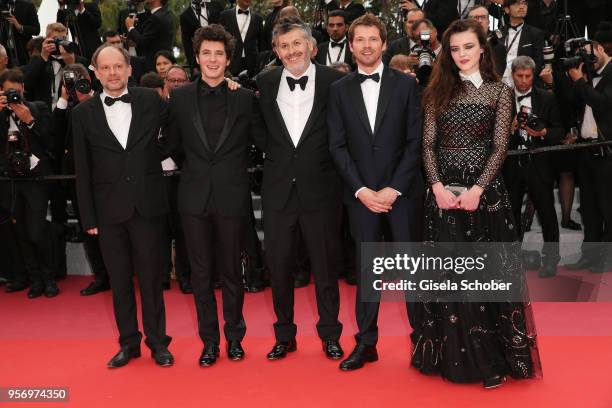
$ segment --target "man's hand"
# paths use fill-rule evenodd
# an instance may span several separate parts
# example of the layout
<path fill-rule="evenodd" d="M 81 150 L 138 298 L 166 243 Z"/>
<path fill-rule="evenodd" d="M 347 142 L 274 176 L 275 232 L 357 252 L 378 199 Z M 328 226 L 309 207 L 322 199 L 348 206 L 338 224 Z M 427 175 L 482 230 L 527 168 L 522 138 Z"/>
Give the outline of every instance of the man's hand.
<path fill-rule="evenodd" d="M 411 68 L 412 68 L 418 64 L 418 55 L 414 53 L 412 53 L 408 55 L 408 63 Z"/>
<path fill-rule="evenodd" d="M 399 196 L 397 191 L 389 187 L 385 187 L 377 192 L 376 194 L 379 199 L 384 203 L 390 207 L 391 207 L 396 200 L 398 196 Z"/>
<path fill-rule="evenodd" d="M 87 229 L 87 234 L 92 235 L 98 235 L 98 228 Z"/>
<path fill-rule="evenodd" d="M 529 136 L 534 137 L 542 138 L 546 136 L 547 134 L 547 130 L 548 129 L 544 128 L 541 130 L 535 130 L 525 125 L 525 126 L 522 128 L 526 130 L 529 135 Z"/>
<path fill-rule="evenodd" d="M 232 91 L 235 91 L 241 87 L 241 85 L 237 82 L 233 80 L 230 78 L 225 78 L 227 85 L 228 89 Z"/>
<path fill-rule="evenodd" d="M 554 85 L 553 84 L 553 76 L 552 69 L 548 67 L 546 67 L 540 72 L 539 76 L 542 80 L 545 83 L 550 86 Z"/>
<path fill-rule="evenodd" d="M 19 119 L 19 120 L 27 125 L 29 125 L 35 120 L 28 107 L 22 103 L 13 103 L 9 105 L 11 109 Z"/>
<path fill-rule="evenodd" d="M 561 144 L 566 145 L 575 143 L 578 137 L 578 134 L 576 133 L 568 132 L 565 137 L 561 140 Z"/>
<path fill-rule="evenodd" d="M 135 18 L 137 18 L 133 15 L 128 15 L 128 17 L 126 17 L 125 22 L 126 29 L 129 30 L 133 27 L 135 26 Z"/>
<path fill-rule="evenodd" d="M 52 38 L 48 38 L 43 41 L 41 52 L 41 57 L 44 61 L 48 61 L 48 60 L 50 56 L 56 49 L 54 41 Z"/>
<path fill-rule="evenodd" d="M 517 131 L 518 129 L 518 121 L 516 116 L 515 116 L 512 123 L 512 131 L 513 133 Z"/>
<path fill-rule="evenodd" d="M 69 99 L 69 95 L 64 85 L 62 83 L 60 92 L 61 94 L 61 98 L 65 99 L 67 102 Z"/>
<path fill-rule="evenodd" d="M 377 193 L 372 190 L 367 188 L 363 188 L 359 193 L 357 197 L 369 210 L 375 213 L 384 213 L 388 212 L 391 208 L 391 206 L 384 203 L 380 199 L 377 195 Z"/>
<path fill-rule="evenodd" d="M 8 105 L 7 101 L 7 97 L 6 97 L 3 92 L 1 95 L 0 93 L 0 111 L 4 110 Z"/>
<path fill-rule="evenodd" d="M 6 21 L 13 25 L 18 32 L 22 32 L 23 31 L 23 27 L 19 22 L 14 15 L 8 15 L 10 16 L 6 17 Z"/>
<path fill-rule="evenodd" d="M 568 74 L 571 80 L 574 82 L 584 77 L 585 74 L 582 71 L 584 63 L 582 63 L 576 68 L 572 68 L 568 70 Z"/>
<path fill-rule="evenodd" d="M 60 45 L 59 47 L 60 55 L 61 55 L 63 60 L 66 65 L 73 64 L 76 62 L 76 58 L 74 53 L 71 53 L 67 51 L 64 47 Z"/>
<path fill-rule="evenodd" d="M 419 7 L 411 0 L 402 0 L 400 4 L 401 9 L 406 12 Z"/>

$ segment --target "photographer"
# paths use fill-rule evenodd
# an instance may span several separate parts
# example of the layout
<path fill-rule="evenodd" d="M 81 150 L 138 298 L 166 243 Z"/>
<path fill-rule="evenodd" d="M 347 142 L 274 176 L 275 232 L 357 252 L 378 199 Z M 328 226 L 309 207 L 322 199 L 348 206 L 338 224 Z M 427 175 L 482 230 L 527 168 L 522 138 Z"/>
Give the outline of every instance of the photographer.
<path fill-rule="evenodd" d="M 383 55 L 383 61 L 387 66 L 393 57 L 398 54 L 408 55 L 411 61 L 409 65 L 414 66 L 418 60 L 416 55 L 412 54 L 412 50 L 417 44 L 417 43 L 412 30 L 414 23 L 425 18 L 425 13 L 417 7 L 406 12 L 405 16 L 404 27 L 406 35 L 389 43 L 387 49 Z"/>
<path fill-rule="evenodd" d="M 559 230 L 554 201 L 554 186 L 555 176 L 550 153 L 546 153 L 526 154 L 508 157 L 504 164 L 503 173 L 515 219 L 516 225 L 521 225 L 521 213 L 524 195 L 527 193 L 537 211 L 542 227 L 544 246 L 542 251 L 543 265 L 539 273 L 540 278 L 555 276 L 559 259 Z M 513 60 L 511 68 L 515 89 L 515 113 L 509 145 L 509 149 L 529 149 L 559 144 L 564 135 L 564 131 L 555 97 L 547 91 L 534 87 L 535 63 L 530 57 L 520 56 Z M 525 231 L 520 230 L 518 235 L 522 237 Z"/>
<path fill-rule="evenodd" d="M 328 14 L 327 30 L 330 40 L 322 43 L 318 45 L 318 51 L 315 59 L 320 64 L 330 66 L 334 63 L 339 62 L 344 62 L 353 66 L 353 60 L 352 56 L 346 35 L 348 27 L 345 21 L 345 16 L 343 11 L 339 10 L 334 10 Z"/>
<path fill-rule="evenodd" d="M 128 15 L 125 20 L 125 25 L 128 32 L 127 39 L 135 42 L 138 55 L 146 57 L 148 69 L 153 70 L 154 66 L 153 56 L 160 50 L 172 50 L 174 36 L 173 17 L 166 5 L 168 0 L 146 0 L 146 3 L 150 10 L 151 16 L 136 26 L 136 16 L 133 14 Z"/>
<path fill-rule="evenodd" d="M 27 64 L 29 59 L 26 49 L 26 44 L 31 38 L 39 33 L 40 29 L 37 12 L 35 7 L 31 2 L 20 0 L 0 0 L 0 43 L 4 45 L 7 49 L 10 60 L 10 65 L 14 67 Z"/>
<path fill-rule="evenodd" d="M 73 136 L 71 121 L 72 109 L 77 105 L 93 97 L 92 82 L 88 71 L 82 64 L 71 64 L 64 67 L 61 88 L 61 95 L 52 114 L 52 129 L 55 140 L 57 162 L 58 168 L 55 170 L 62 174 L 75 174 Z M 81 296 L 88 296 L 110 289 L 108 275 L 102 257 L 97 236 L 83 233 L 83 244 L 87 259 L 95 278 L 88 286 L 80 291 Z M 70 182 L 67 188 L 66 194 L 72 203 L 77 219 L 80 220 L 78 205 L 74 183 Z M 65 213 L 65 208 L 60 208 L 59 211 Z M 79 228 L 83 229 L 79 221 Z"/>
<path fill-rule="evenodd" d="M 587 269 L 599 273 L 612 270 L 612 258 L 609 248 L 606 252 L 602 243 L 612 243 L 612 191 L 609 186 L 612 175 L 612 150 L 610 145 L 583 149 L 579 170 L 581 214 L 584 228 L 584 238 L 581 258 L 576 264 L 568 265 L 569 269 Z M 605 22 L 600 24 L 599 29 L 595 34 L 591 45 L 595 58 L 591 70 L 595 72 L 592 83 L 585 77 L 585 62 L 580 63 L 578 67 L 569 69 L 568 74 L 573 82 L 573 89 L 577 98 L 580 102 L 580 137 L 586 141 L 608 141 L 612 140 L 612 73 L 612 65 L 609 63 L 612 55 L 612 23 Z"/>
<path fill-rule="evenodd" d="M 180 16 L 180 25 L 182 42 L 185 55 L 191 74 L 198 67 L 193 49 L 193 36 L 198 28 L 213 24 L 218 23 L 221 11 L 223 10 L 223 6 L 218 1 L 204 0 L 191 0 L 190 6 L 186 7 Z"/>
<path fill-rule="evenodd" d="M 73 39 L 77 45 L 78 54 L 85 58 L 89 61 L 93 53 L 101 43 L 98 31 L 101 26 L 101 16 L 99 6 L 95 3 L 89 3 L 85 4 L 82 0 L 58 0 L 59 6 L 57 14 L 57 22 L 61 23 L 69 28 Z"/>
<path fill-rule="evenodd" d="M 40 56 L 32 56 L 29 65 L 24 67 L 25 77 L 25 88 L 29 100 L 45 102 L 53 110 L 60 94 L 60 86 L 62 79 L 62 74 L 63 66 L 77 62 L 87 66 L 88 62 L 82 57 L 76 55 L 76 45 L 66 40 L 67 32 L 67 28 L 60 23 L 52 23 L 47 26 L 45 39 L 42 46 Z"/>
<path fill-rule="evenodd" d="M 43 104 L 26 102 L 23 98 L 24 80 L 22 72 L 17 69 L 9 69 L 0 76 L 0 84 L 2 91 L 0 98 L 0 152 L 0 170 L 3 176 L 9 176 L 15 179 L 48 175 L 52 173 L 50 159 L 47 152 L 53 150 L 53 142 L 48 131 L 49 127 L 49 112 Z M 46 238 L 46 222 L 48 195 L 48 185 L 39 181 L 0 181 L 0 204 L 3 213 L 7 212 L 14 224 L 20 253 L 32 284 L 28 294 L 29 298 L 40 297 L 43 293 L 48 297 L 56 296 L 59 292 L 50 265 L 49 250 Z M 12 282 L 13 288 L 22 289 L 26 287 L 27 276 L 19 276 Z"/>

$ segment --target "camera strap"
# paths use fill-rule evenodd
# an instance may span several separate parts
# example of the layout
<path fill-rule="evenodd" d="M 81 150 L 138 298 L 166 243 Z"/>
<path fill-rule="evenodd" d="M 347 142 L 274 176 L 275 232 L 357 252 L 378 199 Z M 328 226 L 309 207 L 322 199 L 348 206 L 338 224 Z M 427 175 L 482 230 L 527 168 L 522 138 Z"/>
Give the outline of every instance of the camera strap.
<path fill-rule="evenodd" d="M 517 39 L 518 38 L 519 38 L 522 32 L 522 30 L 524 26 L 524 23 L 518 31 L 517 31 L 509 45 L 508 43 L 510 32 L 510 27 L 507 32 L 507 36 L 505 41 L 505 45 L 506 53 L 507 54 L 514 44 Z"/>
<path fill-rule="evenodd" d="M 346 43 L 347 40 L 345 39 L 341 46 L 340 50 L 338 54 L 335 63 L 339 62 L 345 47 Z M 330 65 L 334 63 L 331 59 L 331 54 L 330 52 L 333 47 L 331 45 L 331 39 L 328 47 L 327 59 L 329 64 Z"/>

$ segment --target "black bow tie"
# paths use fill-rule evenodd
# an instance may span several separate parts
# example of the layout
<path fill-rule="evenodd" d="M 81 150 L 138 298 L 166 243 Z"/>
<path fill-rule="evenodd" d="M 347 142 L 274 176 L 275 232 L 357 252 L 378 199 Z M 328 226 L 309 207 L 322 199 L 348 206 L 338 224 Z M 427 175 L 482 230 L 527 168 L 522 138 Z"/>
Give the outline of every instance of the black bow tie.
<path fill-rule="evenodd" d="M 509 28 L 514 30 L 517 31 L 523 26 L 523 24 L 519 24 L 517 25 L 510 25 Z"/>
<path fill-rule="evenodd" d="M 344 41 L 338 42 L 331 41 L 331 47 L 336 47 L 343 48 L 344 46 Z"/>
<path fill-rule="evenodd" d="M 125 94 L 121 96 L 116 98 L 115 98 L 108 96 L 105 97 L 104 102 L 107 106 L 111 106 L 116 102 L 120 101 L 126 103 L 131 103 L 131 97 L 129 94 Z"/>
<path fill-rule="evenodd" d="M 378 82 L 380 81 L 380 77 L 379 73 L 375 73 L 370 75 L 367 75 L 359 73 L 358 76 L 360 82 L 363 82 L 367 80 L 368 79 L 370 79 L 376 82 Z"/>
<path fill-rule="evenodd" d="M 308 76 L 304 76 L 299 79 L 295 79 L 288 76 L 286 77 L 290 90 L 293 91 L 295 90 L 296 84 L 299 84 L 301 89 L 305 90 L 307 82 L 308 82 Z"/>
<path fill-rule="evenodd" d="M 250 11 L 248 10 L 243 10 L 239 8 L 238 10 L 238 14 L 242 14 L 249 15 Z"/>
<path fill-rule="evenodd" d="M 530 98 L 532 94 L 533 93 L 529 92 L 527 94 L 519 96 L 517 96 L 517 102 L 521 102 L 523 100 L 527 98 Z"/>

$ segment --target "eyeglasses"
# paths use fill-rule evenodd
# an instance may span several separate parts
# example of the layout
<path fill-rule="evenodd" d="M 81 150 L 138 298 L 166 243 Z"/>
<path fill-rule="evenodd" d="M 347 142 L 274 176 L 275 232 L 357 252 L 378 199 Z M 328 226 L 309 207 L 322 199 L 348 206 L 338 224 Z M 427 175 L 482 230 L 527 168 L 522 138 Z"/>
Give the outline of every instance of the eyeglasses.
<path fill-rule="evenodd" d="M 188 81 L 185 79 L 172 79 L 166 78 L 165 81 L 171 84 L 180 84 L 185 83 Z"/>
<path fill-rule="evenodd" d="M 469 17 L 475 20 L 482 21 L 487 21 L 489 20 L 489 16 L 487 15 L 473 15 Z"/>

